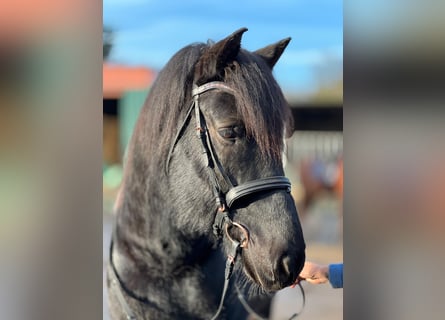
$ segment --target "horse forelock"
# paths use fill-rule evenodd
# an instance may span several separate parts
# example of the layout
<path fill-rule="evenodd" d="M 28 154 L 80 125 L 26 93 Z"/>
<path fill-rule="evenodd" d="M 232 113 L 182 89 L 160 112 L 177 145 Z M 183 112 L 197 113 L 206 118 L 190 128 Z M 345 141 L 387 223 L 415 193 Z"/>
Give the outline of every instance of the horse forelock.
<path fill-rule="evenodd" d="M 252 137 L 257 143 L 262 154 L 267 157 L 272 157 L 276 159 L 281 159 L 283 148 L 283 139 L 285 132 L 291 131 L 292 123 L 292 119 L 289 107 L 280 88 L 273 76 L 271 70 L 264 61 L 247 51 L 241 50 L 235 62 L 226 68 L 225 76 L 225 80 L 237 93 L 237 109 L 245 125 L 248 136 Z"/>

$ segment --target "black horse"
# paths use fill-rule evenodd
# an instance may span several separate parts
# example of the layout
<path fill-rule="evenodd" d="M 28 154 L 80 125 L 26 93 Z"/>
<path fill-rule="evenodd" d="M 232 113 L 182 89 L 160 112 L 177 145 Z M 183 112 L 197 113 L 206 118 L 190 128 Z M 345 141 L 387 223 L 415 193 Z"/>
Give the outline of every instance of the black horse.
<path fill-rule="evenodd" d="M 117 217 L 111 245 L 107 281 L 111 319 L 247 319 L 249 306 L 262 317 L 268 317 L 272 297 L 275 292 L 294 283 L 304 263 L 305 245 L 295 205 L 290 193 L 290 183 L 284 176 L 282 157 L 286 133 L 291 133 L 291 114 L 281 90 L 272 75 L 272 69 L 289 42 L 288 38 L 251 53 L 240 48 L 241 36 L 248 29 L 242 28 L 219 42 L 192 44 L 177 52 L 158 75 L 139 117 L 129 147 L 123 183 L 116 204 Z"/>

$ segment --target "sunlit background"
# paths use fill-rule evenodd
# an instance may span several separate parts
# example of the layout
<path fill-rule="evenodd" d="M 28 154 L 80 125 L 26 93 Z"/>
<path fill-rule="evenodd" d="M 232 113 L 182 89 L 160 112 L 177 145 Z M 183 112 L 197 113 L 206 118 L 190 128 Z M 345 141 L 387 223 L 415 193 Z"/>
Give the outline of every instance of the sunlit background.
<path fill-rule="evenodd" d="M 103 4 L 103 60 L 103 183 L 104 205 L 104 260 L 107 259 L 108 247 L 113 217 L 112 206 L 122 178 L 124 154 L 140 110 L 158 72 L 177 51 L 190 43 L 221 39 L 241 27 L 246 27 L 250 30 L 243 35 L 242 45 L 245 49 L 253 51 L 290 36 L 292 40 L 274 69 L 274 74 L 290 105 L 295 122 L 295 132 L 287 143 L 287 156 L 286 173 L 293 183 L 292 193 L 296 201 L 307 244 L 307 258 L 320 263 L 334 263 L 342 261 L 343 138 L 343 12 L 342 1 L 333 0 L 275 1 L 207 1 L 105 0 Z M 327 284 L 316 286 L 304 283 L 308 302 L 300 319 L 343 319 L 343 290 L 334 290 Z M 302 302 L 299 290 L 286 290 L 279 294 L 274 303 L 272 319 L 281 319 Z M 107 319 L 106 293 L 104 288 L 104 319 Z"/>
<path fill-rule="evenodd" d="M 217 3 L 166 2 L 157 8 L 154 1 L 105 1 L 102 15 L 102 2 L 87 0 L 16 0 L 0 2 L 0 256 L 0 307 L 2 319 L 101 319 L 103 310 L 102 261 L 106 254 L 112 215 L 109 210 L 122 173 L 121 160 L 132 125 L 152 81 L 163 64 L 154 58 L 157 48 L 171 45 L 171 51 L 157 56 L 165 61 L 182 46 L 195 41 L 217 40 L 242 26 L 250 28 L 243 38 L 243 46 L 251 50 L 288 36 L 294 38 L 276 67 L 275 74 L 283 88 L 299 123 L 294 138 L 303 141 L 290 149 L 287 170 L 304 224 L 305 235 L 308 240 L 308 256 L 313 260 L 330 262 L 345 255 L 345 290 L 333 291 L 328 285 L 306 286 L 307 306 L 300 319 L 339 319 L 343 300 L 345 319 L 443 319 L 445 207 L 445 139 L 443 86 L 445 47 L 443 39 L 445 8 L 443 1 L 423 0 L 402 0 L 344 1 L 344 104 L 341 98 L 341 28 L 342 5 L 334 1 L 245 1 Z M 345 165 L 344 229 L 342 234 L 335 226 L 342 226 L 333 208 L 341 207 L 334 193 L 324 187 L 309 211 L 304 209 L 305 192 L 300 171 L 305 167 L 335 179 L 338 165 L 320 156 L 322 165 L 309 165 L 322 145 L 329 146 L 327 134 L 343 137 L 332 139 L 332 150 L 341 150 Z M 102 37 L 112 45 L 104 67 Z M 127 38 L 133 30 L 138 30 L 149 39 Z M 286 295 L 290 303 L 299 303 L 299 295 Z M 126 58 L 125 52 L 140 52 L 140 58 Z M 343 111 L 344 125 L 338 126 L 338 111 Z M 163 27 L 153 27 L 166 17 L 170 17 Z M 124 42 L 134 42 L 134 47 L 124 46 Z M 328 159 L 339 153 L 328 151 Z M 176 27 L 166 28 L 177 20 Z M 308 160 L 294 160 L 298 156 Z"/>
<path fill-rule="evenodd" d="M 274 1 L 202 2 L 106 1 L 102 12 L 102 2 L 87 0 L 16 0 L 2 2 L 0 12 L 0 306 L 2 319 L 100 319 L 102 315 L 103 240 L 107 247 L 111 217 L 110 207 L 122 173 L 122 155 L 135 118 L 153 79 L 168 58 L 182 46 L 195 41 L 217 40 L 242 26 L 250 28 L 243 38 L 243 47 L 252 50 L 287 36 L 294 38 L 276 67 L 275 74 L 300 122 L 294 135 L 296 146 L 289 145 L 288 174 L 292 180 L 300 215 L 313 218 L 304 222 L 309 258 L 329 262 L 341 257 L 341 248 L 345 251 L 345 290 L 335 291 L 326 286 L 306 286 L 307 306 L 300 319 L 339 319 L 344 296 L 344 319 L 376 319 L 380 320 L 443 319 L 445 207 L 445 109 L 443 84 L 445 48 L 443 39 L 445 3 L 432 0 L 344 1 L 344 105 L 341 98 L 341 26 L 342 5 L 335 1 Z M 341 150 L 345 165 L 344 229 L 342 234 L 335 228 L 342 225 L 336 214 L 341 206 L 335 195 L 324 187 L 310 210 L 304 211 L 302 204 L 306 194 L 298 168 L 308 167 L 326 177 L 335 177 L 341 165 L 320 156 L 324 165 L 304 165 L 293 157 L 314 158 L 305 154 L 320 154 L 321 145 L 329 146 L 328 159 L 339 154 L 330 150 Z M 104 67 L 102 37 L 113 45 Z M 136 30 L 147 38 L 143 42 L 124 35 Z M 172 50 L 155 58 L 154 51 L 166 45 Z M 301 296 L 287 295 L 288 303 L 298 303 Z M 140 52 L 140 58 L 126 58 L 124 52 Z M 123 82 L 115 82 L 105 75 L 102 89 L 103 70 Z M 338 110 L 344 114 L 343 126 L 338 127 Z M 209 22 L 200 22 L 202 17 L 210 17 Z M 169 22 L 157 23 L 167 17 Z M 176 27 L 168 28 L 176 20 Z"/>

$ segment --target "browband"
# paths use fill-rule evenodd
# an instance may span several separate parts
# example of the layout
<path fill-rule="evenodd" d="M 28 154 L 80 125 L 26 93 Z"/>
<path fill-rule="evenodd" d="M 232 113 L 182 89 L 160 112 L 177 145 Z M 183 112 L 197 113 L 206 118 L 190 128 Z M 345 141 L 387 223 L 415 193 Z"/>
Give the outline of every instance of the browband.
<path fill-rule="evenodd" d="M 192 91 L 192 96 L 194 97 L 207 91 L 214 89 L 219 89 L 230 92 L 231 93 L 235 93 L 235 90 L 233 89 L 225 83 L 220 81 L 214 81 L 201 85 L 202 86 L 197 86 L 195 85 Z"/>
<path fill-rule="evenodd" d="M 226 197 L 226 205 L 230 208 L 235 201 L 243 197 L 254 193 L 268 190 L 281 189 L 286 189 L 289 193 L 291 189 L 291 184 L 287 177 L 281 176 L 274 176 L 246 182 L 238 186 L 232 188 L 227 192 Z"/>

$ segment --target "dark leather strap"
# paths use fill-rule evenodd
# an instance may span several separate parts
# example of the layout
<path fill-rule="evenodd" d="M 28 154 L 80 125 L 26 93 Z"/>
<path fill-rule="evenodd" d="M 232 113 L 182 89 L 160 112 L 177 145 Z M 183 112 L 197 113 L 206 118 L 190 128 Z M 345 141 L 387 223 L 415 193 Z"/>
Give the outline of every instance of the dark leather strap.
<path fill-rule="evenodd" d="M 236 290 L 238 295 L 238 298 L 241 303 L 245 309 L 250 315 L 252 317 L 257 320 L 268 320 L 268 318 L 264 318 L 257 314 L 248 303 L 237 285 L 235 285 Z M 301 282 L 298 283 L 298 284 L 300 291 L 302 295 L 302 302 L 301 309 L 293 314 L 288 319 L 288 320 L 292 320 L 299 316 L 303 310 L 305 306 L 305 292 L 301 284 Z"/>
<path fill-rule="evenodd" d="M 217 89 L 223 90 L 231 93 L 235 93 L 235 90 L 233 89 L 225 83 L 220 81 L 215 81 L 200 85 L 202 86 L 197 86 L 195 85 L 192 91 L 192 96 L 196 96 L 210 90 Z"/>
<path fill-rule="evenodd" d="M 254 193 L 264 191 L 278 189 L 284 189 L 290 192 L 291 187 L 291 183 L 286 177 L 282 176 L 276 176 L 272 177 L 264 178 L 247 182 L 240 185 L 232 188 L 227 192 L 226 197 L 226 205 L 230 208 L 235 201 L 241 198 Z"/>
<path fill-rule="evenodd" d="M 151 306 L 155 307 L 147 298 L 143 297 L 139 297 L 126 287 L 119 276 L 113 261 L 113 247 L 114 241 L 112 236 L 109 253 L 109 274 L 112 287 L 109 289 L 114 288 L 113 292 L 109 292 L 109 294 L 115 294 L 122 308 L 124 313 L 127 320 L 136 320 L 137 318 L 125 298 L 123 292 L 128 296 L 138 301 Z M 115 222 L 114 233 L 116 229 L 116 224 Z"/>
<path fill-rule="evenodd" d="M 212 320 L 216 320 L 220 314 L 223 309 L 224 303 L 228 290 L 230 281 L 234 266 L 236 262 L 237 257 L 240 250 L 240 243 L 236 241 L 232 241 L 232 245 L 231 250 L 228 255 L 228 257 L 226 261 L 225 273 L 225 277 L 223 289 L 221 296 L 220 301 L 218 308 L 216 312 L 211 319 Z"/>

